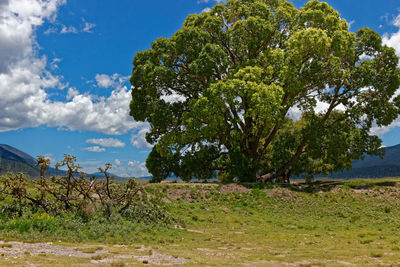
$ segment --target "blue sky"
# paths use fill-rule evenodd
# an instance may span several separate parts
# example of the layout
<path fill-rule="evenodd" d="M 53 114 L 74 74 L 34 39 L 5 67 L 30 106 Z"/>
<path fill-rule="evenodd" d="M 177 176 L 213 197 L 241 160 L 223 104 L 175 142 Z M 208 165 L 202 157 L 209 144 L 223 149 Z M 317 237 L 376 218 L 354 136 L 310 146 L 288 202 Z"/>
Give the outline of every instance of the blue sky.
<path fill-rule="evenodd" d="M 132 68 L 132 59 L 136 52 L 149 48 L 152 41 L 159 37 L 169 37 L 180 28 L 187 15 L 205 10 L 221 0 L 156 0 L 150 1 L 128 0 L 0 0 L 0 143 L 9 144 L 34 156 L 43 154 L 55 161 L 61 160 L 64 153 L 76 155 L 86 172 L 95 172 L 96 168 L 107 162 L 113 163 L 113 173 L 124 176 L 143 176 L 148 174 L 143 162 L 152 148 L 143 140 L 148 125 L 134 121 L 129 115 L 130 87 L 128 79 Z M 363 27 L 370 27 L 384 36 L 385 43 L 395 48 L 400 56 L 400 2 L 396 0 L 327 0 L 351 25 L 352 32 Z M 384 145 L 388 146 L 400 143 L 400 120 L 396 120 L 390 127 L 373 130 L 383 138 Z M 298 8 L 307 1 L 297 0 L 293 2 Z"/>

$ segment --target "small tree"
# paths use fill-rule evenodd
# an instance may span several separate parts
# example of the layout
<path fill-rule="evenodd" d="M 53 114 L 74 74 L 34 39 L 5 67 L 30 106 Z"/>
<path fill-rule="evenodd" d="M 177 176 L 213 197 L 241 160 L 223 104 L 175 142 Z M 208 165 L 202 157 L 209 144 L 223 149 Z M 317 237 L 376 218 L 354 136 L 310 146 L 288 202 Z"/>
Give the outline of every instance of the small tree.
<path fill-rule="evenodd" d="M 349 26 L 337 11 L 324 2 L 313 0 L 298 10 L 292 4 L 284 0 L 231 0 L 224 4 L 218 4 L 209 11 L 189 16 L 181 29 L 170 38 L 158 38 L 149 49 L 136 54 L 133 62 L 131 114 L 136 120 L 149 122 L 151 130 L 146 137 L 148 142 L 156 143 L 146 162 L 148 168 L 158 182 L 173 172 L 184 179 L 211 177 L 217 173 L 226 180 L 237 177 L 241 181 L 289 181 L 291 175 L 325 173 L 350 168 L 354 159 L 362 158 L 364 154 L 382 154 L 381 140 L 370 132 L 372 127 L 389 125 L 399 114 L 400 98 L 393 95 L 400 85 L 400 74 L 395 50 L 382 44 L 381 37 L 371 29 L 363 28 L 354 33 L 349 31 Z"/>

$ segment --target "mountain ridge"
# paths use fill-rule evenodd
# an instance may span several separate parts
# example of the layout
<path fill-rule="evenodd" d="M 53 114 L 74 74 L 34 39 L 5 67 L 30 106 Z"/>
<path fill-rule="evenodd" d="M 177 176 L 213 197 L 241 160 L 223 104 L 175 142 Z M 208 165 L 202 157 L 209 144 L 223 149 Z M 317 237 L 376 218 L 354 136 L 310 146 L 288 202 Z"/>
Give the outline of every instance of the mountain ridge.
<path fill-rule="evenodd" d="M 332 173 L 327 177 L 332 178 L 372 178 L 395 177 L 400 177 L 400 144 L 394 146 L 386 147 L 386 152 L 383 158 L 371 155 L 365 155 L 363 160 L 354 160 L 352 169 L 339 172 Z M 30 178 L 36 178 L 40 176 L 39 168 L 35 167 L 36 161 L 32 156 L 12 146 L 4 144 L 0 144 L 0 174 L 4 174 L 8 172 L 13 172 L 15 173 L 22 172 Z M 49 175 L 65 175 L 65 171 L 55 169 L 51 167 L 46 173 Z M 104 178 L 104 175 L 100 173 L 93 173 L 86 176 L 93 176 L 101 178 Z M 115 176 L 116 180 L 125 181 L 129 178 Z M 150 177 L 139 177 L 139 179 L 150 179 L 153 177 L 149 176 Z M 323 177 L 327 175 L 319 175 L 316 177 Z"/>

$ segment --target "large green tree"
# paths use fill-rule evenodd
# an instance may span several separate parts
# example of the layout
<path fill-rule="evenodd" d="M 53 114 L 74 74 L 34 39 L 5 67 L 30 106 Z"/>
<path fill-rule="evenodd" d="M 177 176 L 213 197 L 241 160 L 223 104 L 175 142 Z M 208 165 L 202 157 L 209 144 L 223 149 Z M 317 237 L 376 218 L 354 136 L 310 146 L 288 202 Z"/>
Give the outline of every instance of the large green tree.
<path fill-rule="evenodd" d="M 371 29 L 363 28 L 354 33 L 349 31 L 349 26 L 339 13 L 326 3 L 314 0 L 297 10 L 292 3 L 283 0 L 231 0 L 224 4 L 218 4 L 209 11 L 189 16 L 181 29 L 170 38 L 160 38 L 153 42 L 150 49 L 137 53 L 133 60 L 131 114 L 137 121 L 147 121 L 151 127 L 146 139 L 155 145 L 145 164 L 156 180 L 163 179 L 172 173 L 188 180 L 194 177 L 203 179 L 216 175 L 226 180 L 238 179 L 242 181 L 288 181 L 291 175 L 325 173 L 351 167 L 352 161 L 360 158 L 365 154 L 380 154 L 381 140 L 370 132 L 372 127 L 389 125 L 399 115 L 400 97 L 393 97 L 400 84 L 400 74 L 397 57 L 394 50 L 382 44 L 381 37 Z"/>

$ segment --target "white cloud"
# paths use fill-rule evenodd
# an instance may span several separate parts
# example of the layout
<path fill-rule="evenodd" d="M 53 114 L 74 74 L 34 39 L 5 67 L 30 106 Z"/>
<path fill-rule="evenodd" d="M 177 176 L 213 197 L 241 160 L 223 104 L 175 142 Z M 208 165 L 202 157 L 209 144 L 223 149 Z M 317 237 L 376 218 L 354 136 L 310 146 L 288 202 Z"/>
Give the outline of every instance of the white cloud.
<path fill-rule="evenodd" d="M 211 10 L 211 8 L 207 7 L 208 8 L 204 8 L 201 12 L 210 12 Z"/>
<path fill-rule="evenodd" d="M 44 89 L 57 85 L 58 81 L 56 77 L 50 75 L 40 77 L 38 74 L 43 70 L 45 64 L 45 60 L 37 60 L 35 64 L 28 69 L 24 67 L 14 68 L 12 74 L 0 74 L 0 93 L 2 96 L 0 99 L 0 132 L 26 127 L 35 127 L 41 125 L 46 125 L 50 127 L 65 127 L 71 130 L 87 130 L 101 132 L 108 134 L 115 135 L 123 134 L 132 129 L 137 129 L 143 127 L 146 123 L 139 122 L 135 122 L 129 114 L 130 91 L 126 86 L 113 90 L 109 97 L 98 97 L 93 95 L 83 94 L 78 94 L 76 88 L 69 88 L 67 98 L 72 100 L 68 102 L 52 101 L 48 99 L 48 95 Z M 11 91 L 7 88 L 14 88 Z"/>
<path fill-rule="evenodd" d="M 125 147 L 125 143 L 117 139 L 113 138 L 102 138 L 98 139 L 90 139 L 86 140 L 86 143 L 98 145 L 105 147 Z"/>
<path fill-rule="evenodd" d="M 58 31 L 57 27 L 51 26 L 53 27 L 50 27 L 43 33 L 47 35 L 58 32 Z"/>
<path fill-rule="evenodd" d="M 34 30 L 43 23 L 45 19 L 52 19 L 55 17 L 58 6 L 64 3 L 64 1 L 58 0 L 49 0 L 45 1 L 31 0 L 18 0 L 6 1 L 2 0 L 0 7 L 0 73 L 9 73 L 11 69 L 15 64 L 17 62 L 27 58 L 33 53 L 33 46 L 36 44 L 33 35 Z"/>
<path fill-rule="evenodd" d="M 82 30 L 82 32 L 91 33 L 93 33 L 93 29 L 97 26 L 95 24 L 87 22 L 86 21 Z"/>
<path fill-rule="evenodd" d="M 112 172 L 119 176 L 124 177 L 135 177 L 139 178 L 140 177 L 148 176 L 150 175 L 146 167 L 144 162 L 134 161 L 124 161 L 119 163 L 121 164 L 117 166 L 113 165 Z"/>
<path fill-rule="evenodd" d="M 399 57 L 400 55 L 400 14 L 394 19 L 393 24 L 394 26 L 398 27 L 398 31 L 395 33 L 385 33 L 383 36 L 383 43 L 388 46 L 391 47 L 393 47 L 396 51 L 396 53 Z"/>
<path fill-rule="evenodd" d="M 83 19 L 84 24 L 82 25 L 80 29 L 76 28 L 77 27 L 71 26 L 61 25 L 62 29 L 61 27 L 60 33 L 63 34 L 74 33 L 72 34 L 85 33 L 91 33 L 95 32 L 93 30 L 96 26 L 96 24 L 87 22 L 84 20 Z M 45 33 L 47 34 L 57 32 L 57 28 L 56 27 L 54 32 L 54 26 L 53 28 L 49 28 Z"/>
<path fill-rule="evenodd" d="M 0 0 L 0 8 L 3 8 L 1 7 L 9 4 L 9 0 Z"/>
<path fill-rule="evenodd" d="M 184 102 L 188 99 L 186 97 L 174 92 L 174 93 L 167 95 L 165 94 L 161 95 L 161 99 L 168 103 Z"/>
<path fill-rule="evenodd" d="M 73 33 L 71 34 L 86 33 L 91 33 L 95 32 L 93 31 L 96 26 L 96 24 L 88 22 L 83 18 L 82 20 L 82 24 L 78 26 L 69 25 L 69 26 L 61 24 L 62 23 L 56 22 L 52 24 L 44 33 L 45 34 L 59 33 L 62 34 L 68 34 Z"/>
<path fill-rule="evenodd" d="M 400 13 L 392 22 L 392 24 L 398 28 L 398 31 L 394 33 L 385 33 L 383 36 L 383 44 L 384 44 L 395 49 L 397 56 L 399 56 L 400 58 Z M 376 126 L 371 129 L 371 133 L 376 135 L 381 136 L 396 127 L 400 127 L 400 118 L 397 118 L 396 120 L 392 122 L 393 123 L 388 126 L 384 127 L 378 127 Z M 396 95 L 400 95 L 400 89 L 396 91 Z"/>
<path fill-rule="evenodd" d="M 112 75 L 102 74 L 97 74 L 95 77 L 96 82 L 98 87 L 103 88 L 107 88 L 114 87 L 118 88 L 119 87 L 127 81 L 129 77 L 120 75 L 121 74 L 116 73 Z"/>
<path fill-rule="evenodd" d="M 287 117 L 295 121 L 299 120 L 301 117 L 303 113 L 302 109 L 301 111 L 298 105 L 295 105 L 289 109 L 287 113 Z M 317 100 L 316 106 L 314 107 L 314 111 L 317 113 L 322 114 L 326 113 L 329 107 L 329 104 L 325 102 L 320 102 L 322 101 Z M 343 111 L 347 108 L 341 104 L 340 104 L 333 110 L 338 110 Z"/>
<path fill-rule="evenodd" d="M 368 61 L 373 59 L 375 57 L 367 55 L 365 53 L 360 56 L 360 60 L 367 60 Z"/>
<path fill-rule="evenodd" d="M 352 21 L 347 22 L 349 26 L 349 28 L 350 30 L 352 26 L 355 22 L 355 20 L 350 20 Z"/>
<path fill-rule="evenodd" d="M 56 57 L 54 58 L 53 59 L 50 64 L 50 68 L 53 70 L 59 69 L 59 67 L 57 63 L 61 62 L 61 59 Z"/>
<path fill-rule="evenodd" d="M 68 92 L 66 98 L 68 100 L 69 100 L 78 95 L 79 95 L 79 91 L 74 87 L 70 87 L 68 90 Z"/>
<path fill-rule="evenodd" d="M 97 74 L 95 78 L 98 86 L 104 88 L 109 88 L 113 84 L 113 80 L 112 79 L 109 75 L 103 74 Z"/>
<path fill-rule="evenodd" d="M 102 148 L 98 146 L 95 146 L 91 147 L 83 148 L 83 150 L 93 152 L 104 152 L 107 150 L 104 148 Z"/>
<path fill-rule="evenodd" d="M 150 175 L 146 167 L 144 162 L 134 161 L 121 160 L 117 159 L 112 166 L 111 170 L 109 172 L 118 176 L 123 177 L 142 177 Z M 90 160 L 86 161 L 80 162 L 80 164 L 83 168 L 82 170 L 87 173 L 93 173 L 98 172 L 98 167 L 104 167 L 104 162 L 96 160 Z"/>
<path fill-rule="evenodd" d="M 298 107 L 297 105 L 292 107 L 288 110 L 287 116 L 291 119 L 295 121 L 300 120 L 302 113 L 302 112 Z"/>
<path fill-rule="evenodd" d="M 153 146 L 146 141 L 145 137 L 147 132 L 149 132 L 149 128 L 146 128 L 148 127 L 140 129 L 135 135 L 134 133 L 131 137 L 131 143 L 134 147 L 141 148 L 152 148 Z"/>
<path fill-rule="evenodd" d="M 51 127 L 66 127 L 72 130 L 87 130 L 101 132 L 112 135 L 116 135 L 123 134 L 134 128 L 141 128 L 145 123 L 133 121 L 135 120 L 129 115 L 130 91 L 126 86 L 113 90 L 108 98 L 94 96 L 92 95 L 76 95 L 71 101 L 66 103 L 45 101 L 40 110 L 39 116 L 44 122 L 40 124 L 45 124 Z"/>
<path fill-rule="evenodd" d="M 46 125 L 50 127 L 60 127 L 72 130 L 84 130 L 95 131 L 115 135 L 123 134 L 133 129 L 141 129 L 146 123 L 135 122 L 129 114 L 130 89 L 124 85 L 128 78 L 118 74 L 111 75 L 109 86 L 113 88 L 109 96 L 103 97 L 87 94 L 81 94 L 77 88 L 71 86 L 66 93 L 66 101 L 55 101 L 51 100 L 47 90 L 56 88 L 63 89 L 69 84 L 62 83 L 62 77 L 53 75 L 48 69 L 56 69 L 59 59 L 55 58 L 48 64 L 47 57 L 38 55 L 35 30 L 43 24 L 45 20 L 54 20 L 59 6 L 65 3 L 65 0 L 11 0 L 7 3 L 3 0 L 0 9 L 0 132 L 8 131 L 28 127 L 36 127 L 42 125 Z"/>
<path fill-rule="evenodd" d="M 63 25 L 61 30 L 60 33 L 62 34 L 66 34 L 70 33 L 77 34 L 78 32 L 78 30 L 73 26 L 68 26 L 68 27 L 64 25 Z"/>
<path fill-rule="evenodd" d="M 52 153 L 48 153 L 44 155 L 45 158 L 50 160 L 51 165 L 52 164 L 56 162 L 56 159 L 55 159 L 53 154 Z"/>

